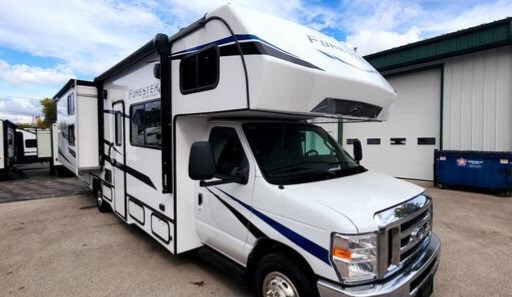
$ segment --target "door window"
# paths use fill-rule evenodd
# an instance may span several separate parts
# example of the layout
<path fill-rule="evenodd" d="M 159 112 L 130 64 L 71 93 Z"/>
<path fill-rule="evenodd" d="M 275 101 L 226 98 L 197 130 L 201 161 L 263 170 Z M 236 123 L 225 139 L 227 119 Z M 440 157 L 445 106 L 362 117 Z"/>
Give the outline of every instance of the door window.
<path fill-rule="evenodd" d="M 122 145 L 123 121 L 123 116 L 121 112 L 117 111 L 115 115 L 115 144 L 116 146 L 120 146 Z"/>
<path fill-rule="evenodd" d="M 216 127 L 212 129 L 210 136 L 210 143 L 212 143 L 215 159 L 216 173 L 216 177 L 221 178 L 238 177 L 243 176 L 247 177 L 249 172 L 249 164 L 238 136 L 234 128 L 220 127 Z"/>

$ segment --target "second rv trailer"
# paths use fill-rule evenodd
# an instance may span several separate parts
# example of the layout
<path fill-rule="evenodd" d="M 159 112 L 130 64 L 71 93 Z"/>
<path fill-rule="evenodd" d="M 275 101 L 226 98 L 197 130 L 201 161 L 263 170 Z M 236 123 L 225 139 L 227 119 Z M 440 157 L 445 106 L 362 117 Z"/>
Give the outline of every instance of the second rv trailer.
<path fill-rule="evenodd" d="M 0 141 L 1 139 L 0 148 L 0 175 L 8 175 L 10 171 L 16 162 L 16 151 L 17 149 L 15 141 L 16 130 L 17 126 L 13 123 L 7 120 L 0 120 Z"/>
<path fill-rule="evenodd" d="M 207 14 L 201 19 L 170 37 L 160 34 L 134 53 L 95 79 L 95 89 L 89 83 L 72 80 L 54 97 L 58 100 L 59 154 L 62 163 L 86 182 L 96 193 L 100 211 L 112 210 L 121 219 L 140 228 L 175 255 L 204 246 L 212 248 L 246 270 L 257 296 L 428 296 L 433 289 L 432 278 L 438 267 L 439 239 L 431 232 L 432 201 L 423 188 L 393 178 L 370 172 L 359 164 L 360 158 L 354 159 L 323 129 L 307 121 L 320 117 L 339 119 L 386 120 L 395 95 L 393 89 L 379 73 L 352 50 L 326 35 L 288 21 L 231 5 L 225 5 Z"/>

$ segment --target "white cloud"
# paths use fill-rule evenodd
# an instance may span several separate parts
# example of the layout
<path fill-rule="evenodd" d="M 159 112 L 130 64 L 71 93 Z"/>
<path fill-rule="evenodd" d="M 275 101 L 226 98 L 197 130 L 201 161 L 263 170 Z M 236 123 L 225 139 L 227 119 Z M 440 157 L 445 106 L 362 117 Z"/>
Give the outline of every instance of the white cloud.
<path fill-rule="evenodd" d="M 47 83 L 64 83 L 72 77 L 75 77 L 70 68 L 60 65 L 55 68 L 43 68 L 35 66 L 30 66 L 23 64 L 11 65 L 0 58 L 0 78 L 4 80 L 8 83 L 14 85 L 26 83 L 44 84 Z"/>
<path fill-rule="evenodd" d="M 366 55 L 372 53 L 418 41 L 420 38 L 421 31 L 417 27 L 413 27 L 403 34 L 380 30 L 360 30 L 352 35 L 348 35 L 346 41 L 349 46 L 353 47 L 357 47 L 357 52 L 361 55 Z"/>
<path fill-rule="evenodd" d="M 425 31 L 436 35 L 452 32 L 463 29 L 491 22 L 511 16 L 512 16 L 512 1 L 508 0 L 501 0 L 499 1 L 484 3 L 461 11 L 455 15 L 449 11 L 441 11 L 440 17 L 431 19 L 422 20 L 423 26 Z"/>
<path fill-rule="evenodd" d="M 182 27 L 186 26 L 213 9 L 227 2 L 244 6 L 299 22 L 318 30 L 343 31 L 347 33 L 346 41 L 358 49 L 359 53 L 366 54 L 416 41 L 428 37 L 454 31 L 505 17 L 512 13 L 512 0 L 491 1 L 476 6 L 465 1 L 442 2 L 414 0 L 389 0 L 385 1 L 363 0 L 346 0 L 328 5 L 316 0 L 260 0 L 138 0 L 126 1 L 118 0 L 58 1 L 53 0 L 23 1 L 0 0 L 0 46 L 37 56 L 58 58 L 62 64 L 48 68 L 42 68 L 32 65 L 5 65 L 6 61 L 0 65 L 16 75 L 9 79 L 3 74 L 3 79 L 9 83 L 61 81 L 64 76 L 92 77 L 98 75 L 148 41 L 158 32 L 172 34 Z"/>
<path fill-rule="evenodd" d="M 41 106 L 38 99 L 18 97 L 8 97 L 4 96 L 0 98 L 0 119 L 7 119 L 13 122 L 17 123 L 21 122 L 26 123 L 32 122 L 33 116 L 41 114 Z"/>
<path fill-rule="evenodd" d="M 0 45 L 37 56 L 48 57 L 56 57 L 64 61 L 65 65 L 78 73 L 97 75 L 136 49 L 159 32 L 173 31 L 176 29 L 165 24 L 150 7 L 139 4 L 126 4 L 119 1 L 113 1 L 109 2 L 97 0 L 83 1 L 50 1 L 46 0 L 26 2 L 18 1 L 0 0 L 0 35 Z"/>
<path fill-rule="evenodd" d="M 444 2 L 440 3 L 415 0 L 392 0 L 386 1 L 355 0 L 344 2 L 343 9 L 345 16 L 340 22 L 340 26 L 348 32 L 346 41 L 357 48 L 360 54 L 368 54 L 395 47 L 427 38 L 448 33 L 505 18 L 512 15 L 512 1 L 506 0 L 490 1 L 477 5 L 463 1 Z"/>

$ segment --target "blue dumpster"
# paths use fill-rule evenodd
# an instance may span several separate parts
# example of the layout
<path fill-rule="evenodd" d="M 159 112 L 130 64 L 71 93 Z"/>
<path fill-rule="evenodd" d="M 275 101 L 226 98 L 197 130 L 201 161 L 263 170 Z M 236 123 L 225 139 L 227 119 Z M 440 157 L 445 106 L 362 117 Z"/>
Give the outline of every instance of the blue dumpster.
<path fill-rule="evenodd" d="M 441 188 L 445 186 L 452 186 L 476 188 L 493 191 L 498 191 L 509 197 L 512 189 L 512 152 L 492 152 L 470 151 L 443 151 L 435 150 L 434 178 L 434 184 Z"/>

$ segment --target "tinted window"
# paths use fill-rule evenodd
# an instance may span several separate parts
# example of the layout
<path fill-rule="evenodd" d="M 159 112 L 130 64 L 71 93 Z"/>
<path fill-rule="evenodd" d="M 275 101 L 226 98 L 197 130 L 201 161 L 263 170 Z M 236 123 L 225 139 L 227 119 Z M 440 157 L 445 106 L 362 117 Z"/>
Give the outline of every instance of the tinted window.
<path fill-rule="evenodd" d="M 248 162 L 243 150 L 243 148 L 234 128 L 217 127 L 212 129 L 210 136 L 210 141 L 213 145 L 216 169 L 216 175 L 219 177 L 228 177 L 247 176 L 249 168 Z"/>
<path fill-rule="evenodd" d="M 29 139 L 25 140 L 25 147 L 28 148 L 33 148 L 37 147 L 37 141 L 34 139 Z"/>
<path fill-rule="evenodd" d="M 130 106 L 130 141 L 132 145 L 137 146 L 157 147 L 161 147 L 161 141 L 162 137 L 161 132 L 161 102 L 158 100 Z"/>
<path fill-rule="evenodd" d="M 75 130 L 74 125 L 69 125 L 68 128 L 68 141 L 69 145 L 75 145 Z"/>
<path fill-rule="evenodd" d="M 145 144 L 148 145 L 161 146 L 161 101 L 150 102 L 145 104 L 144 122 L 145 126 Z"/>
<path fill-rule="evenodd" d="M 187 56 L 180 61 L 180 87 L 183 94 L 198 92 L 215 88 L 217 86 L 219 79 L 219 51 L 218 46 L 214 45 Z"/>
<path fill-rule="evenodd" d="M 74 95 L 73 93 L 67 97 L 68 109 L 68 115 L 73 115 L 75 110 Z"/>

